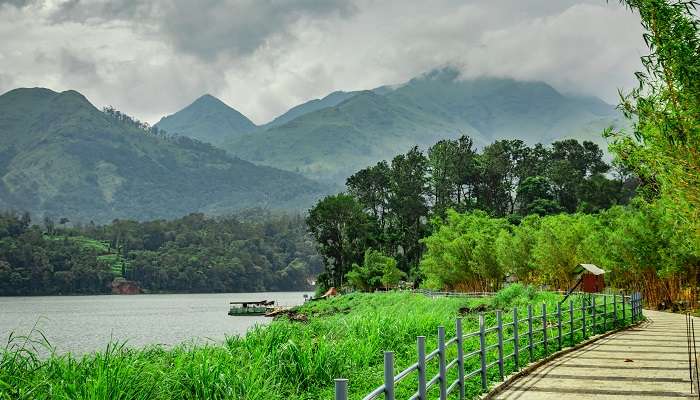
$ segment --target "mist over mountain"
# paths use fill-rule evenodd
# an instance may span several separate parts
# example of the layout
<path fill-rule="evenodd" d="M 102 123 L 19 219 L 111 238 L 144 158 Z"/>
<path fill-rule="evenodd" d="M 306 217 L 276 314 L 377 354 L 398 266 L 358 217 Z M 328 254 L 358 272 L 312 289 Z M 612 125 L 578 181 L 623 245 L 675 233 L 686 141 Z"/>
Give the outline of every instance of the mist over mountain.
<path fill-rule="evenodd" d="M 207 94 L 197 99 L 191 104 L 174 114 L 162 118 L 155 126 L 164 129 L 170 133 L 182 135 L 202 141 L 217 145 L 236 138 L 255 129 L 256 125 L 241 113 L 230 107 L 214 96 Z"/>
<path fill-rule="evenodd" d="M 268 123 L 263 125 L 262 128 L 267 129 L 273 127 L 282 125 L 296 118 L 308 113 L 330 107 L 333 107 L 346 100 L 356 95 L 359 92 L 350 92 L 336 91 L 320 99 L 314 99 L 296 106 L 292 108 L 283 114 L 277 117 Z"/>
<path fill-rule="evenodd" d="M 539 142 L 546 143 L 566 138 L 593 140 L 606 147 L 600 133 L 606 126 L 623 124 L 621 117 L 614 107 L 596 98 L 565 95 L 543 82 L 527 82 L 504 78 L 461 79 L 456 70 L 446 68 L 435 70 L 395 87 L 384 86 L 374 90 L 351 92 L 336 92 L 321 100 L 311 101 L 293 109 L 252 133 L 227 140 L 221 146 L 233 154 L 252 162 L 298 172 L 314 179 L 338 184 L 357 170 L 383 159 L 389 159 L 413 146 L 427 147 L 442 139 L 458 137 L 463 134 L 471 136 L 478 145 L 483 146 L 501 138 L 519 138 L 530 144 Z"/>
<path fill-rule="evenodd" d="M 14 89 L 0 96 L 0 208 L 26 210 L 37 216 L 65 217 L 85 221 L 105 222 L 117 218 L 154 219 L 175 217 L 198 211 L 215 215 L 252 207 L 280 209 L 301 209 L 307 207 L 323 191 L 320 185 L 296 174 L 244 161 L 210 145 L 185 137 L 164 136 L 162 130 L 145 129 L 123 114 L 103 112 L 97 109 L 81 94 L 74 91 L 56 92 L 46 89 Z M 212 99 L 204 98 L 194 103 L 217 104 Z"/>

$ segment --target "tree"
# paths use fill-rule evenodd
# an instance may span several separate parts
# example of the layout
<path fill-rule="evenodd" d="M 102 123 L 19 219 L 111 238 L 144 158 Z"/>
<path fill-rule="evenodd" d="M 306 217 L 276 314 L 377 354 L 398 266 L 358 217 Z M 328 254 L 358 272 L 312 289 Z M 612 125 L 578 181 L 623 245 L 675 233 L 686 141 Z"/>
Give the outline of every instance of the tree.
<path fill-rule="evenodd" d="M 306 222 L 310 232 L 316 241 L 319 253 L 324 257 L 326 270 L 325 279 L 327 284 L 338 287 L 343 285 L 345 275 L 354 263 L 360 262 L 364 249 L 371 245 L 369 239 L 372 228 L 372 224 L 368 216 L 364 211 L 362 205 L 350 195 L 344 194 L 339 194 L 334 196 L 328 196 L 320 201 L 310 210 Z"/>
<path fill-rule="evenodd" d="M 391 228 L 395 233 L 395 247 L 400 266 L 405 272 L 409 272 L 411 267 L 418 265 L 422 252 L 422 247 L 419 241 L 424 236 L 429 208 L 425 199 L 428 193 L 427 168 L 427 158 L 415 147 L 406 154 L 397 156 L 392 160 L 391 172 L 389 206 L 392 218 Z"/>
<path fill-rule="evenodd" d="M 643 37 L 651 53 L 641 58 L 645 70 L 635 74 L 639 84 L 636 89 L 622 96 L 621 108 L 634 123 L 633 135 L 622 132 L 607 132 L 613 139 L 612 149 L 619 161 L 637 173 L 645 186 L 672 200 L 668 202 L 670 216 L 679 224 L 693 225 L 691 239 L 695 248 L 700 248 L 700 204 L 700 100 L 700 36 L 695 1 L 625 0 L 620 2 L 638 13 L 645 32 Z"/>
<path fill-rule="evenodd" d="M 354 263 L 352 269 L 347 275 L 348 282 L 355 288 L 364 291 L 373 291 L 381 287 L 387 288 L 397 285 L 402 278 L 406 276 L 404 272 L 398 269 L 396 260 L 390 257 L 383 255 L 381 252 L 368 248 L 365 252 L 363 261 L 361 265 Z"/>
<path fill-rule="evenodd" d="M 48 235 L 52 235 L 54 232 L 55 228 L 55 224 L 53 220 L 50 216 L 46 215 L 43 220 L 44 226 Z"/>
<path fill-rule="evenodd" d="M 551 165 L 548 170 L 547 176 L 551 182 L 557 202 L 568 212 L 574 212 L 578 209 L 581 197 L 586 195 L 587 188 L 586 183 L 589 178 L 606 172 L 611 168 L 602 159 L 602 150 L 594 143 L 587 141 L 580 143 L 574 139 L 553 142 L 550 161 Z"/>
<path fill-rule="evenodd" d="M 476 201 L 476 190 L 479 180 L 479 175 L 480 171 L 478 161 L 478 155 L 473 145 L 473 139 L 463 134 L 457 141 L 455 158 L 453 165 L 455 170 L 457 189 L 455 203 L 455 209 L 459 211 L 465 211 L 474 209 Z"/>
<path fill-rule="evenodd" d="M 545 215 L 559 212 L 562 209 L 554 199 L 551 182 L 545 177 L 541 176 L 530 176 L 521 181 L 517 188 L 517 200 L 518 210 L 521 214 L 526 215 L 532 214 Z"/>
<path fill-rule="evenodd" d="M 459 146 L 457 141 L 447 140 L 442 140 L 435 144 L 428 150 L 429 188 L 432 204 L 432 210 L 433 214 L 444 217 L 445 213 L 448 208 L 453 208 L 458 205 L 459 165 Z"/>
<path fill-rule="evenodd" d="M 474 290 L 493 290 L 498 288 L 504 279 L 504 272 L 497 258 L 495 244 L 500 233 L 510 225 L 504 218 L 492 218 L 482 211 L 460 214 L 454 211 L 448 211 L 445 221 L 433 220 L 437 226 L 433 234 L 422 240 L 427 248 L 426 254 L 421 261 L 420 267 L 426 276 L 426 285 L 435 288 Z"/>
<path fill-rule="evenodd" d="M 385 226 L 385 219 L 388 211 L 389 191 L 390 176 L 391 172 L 389 165 L 386 161 L 382 161 L 373 166 L 359 171 L 347 179 L 346 184 L 349 194 L 356 198 L 374 218 L 378 221 L 380 230 L 383 230 Z"/>
<path fill-rule="evenodd" d="M 480 207 L 496 216 L 503 216 L 513 212 L 515 208 L 515 192 L 521 175 L 520 170 L 522 161 L 525 155 L 526 145 L 520 140 L 499 140 L 485 148 L 480 158 L 481 172 L 478 199 Z"/>

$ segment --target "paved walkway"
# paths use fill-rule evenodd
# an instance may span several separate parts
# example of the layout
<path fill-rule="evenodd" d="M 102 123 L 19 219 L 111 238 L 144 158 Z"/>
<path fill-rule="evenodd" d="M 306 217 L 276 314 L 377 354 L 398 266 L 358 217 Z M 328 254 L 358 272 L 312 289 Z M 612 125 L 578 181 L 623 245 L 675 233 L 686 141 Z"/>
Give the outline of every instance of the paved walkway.
<path fill-rule="evenodd" d="M 548 399 L 566 400 L 571 399 L 639 399 L 644 400 L 661 399 L 698 398 L 697 394 L 690 395 L 685 315 L 643 310 L 648 320 L 640 326 L 614 334 L 548 363 L 516 381 L 507 389 L 494 398 L 511 400 Z M 696 323 L 700 328 L 700 320 L 696 319 Z"/>

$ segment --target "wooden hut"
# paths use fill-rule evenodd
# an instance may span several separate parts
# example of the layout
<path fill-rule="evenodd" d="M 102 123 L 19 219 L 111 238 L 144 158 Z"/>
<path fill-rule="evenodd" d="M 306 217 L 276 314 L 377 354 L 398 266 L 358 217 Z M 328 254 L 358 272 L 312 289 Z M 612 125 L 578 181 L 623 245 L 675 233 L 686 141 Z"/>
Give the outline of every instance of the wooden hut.
<path fill-rule="evenodd" d="M 579 264 L 576 268 L 575 272 L 580 275 L 581 288 L 583 292 L 592 293 L 599 293 L 603 291 L 605 287 L 605 281 L 604 277 L 605 271 L 593 264 Z"/>

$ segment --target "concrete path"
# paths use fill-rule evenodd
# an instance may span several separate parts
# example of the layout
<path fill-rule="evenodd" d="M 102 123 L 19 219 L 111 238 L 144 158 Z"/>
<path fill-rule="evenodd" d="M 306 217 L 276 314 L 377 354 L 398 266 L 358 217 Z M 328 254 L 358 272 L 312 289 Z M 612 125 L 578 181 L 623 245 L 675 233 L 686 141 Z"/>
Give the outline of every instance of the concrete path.
<path fill-rule="evenodd" d="M 647 400 L 658 399 L 699 398 L 697 394 L 690 395 L 685 315 L 643 310 L 648 321 L 637 327 L 613 334 L 590 345 L 565 355 L 535 370 L 530 374 L 519 379 L 494 398 L 511 400 L 548 399 L 566 400 L 571 399 L 634 399 Z M 700 329 L 700 320 L 696 319 L 696 323 Z"/>

